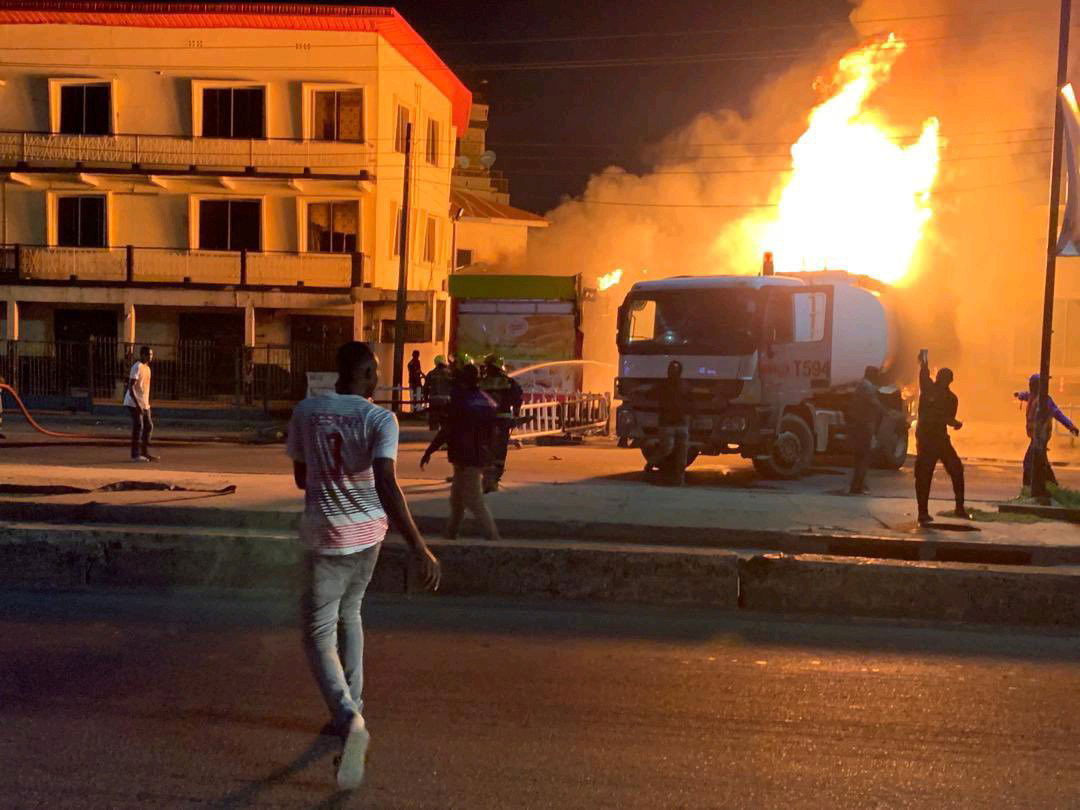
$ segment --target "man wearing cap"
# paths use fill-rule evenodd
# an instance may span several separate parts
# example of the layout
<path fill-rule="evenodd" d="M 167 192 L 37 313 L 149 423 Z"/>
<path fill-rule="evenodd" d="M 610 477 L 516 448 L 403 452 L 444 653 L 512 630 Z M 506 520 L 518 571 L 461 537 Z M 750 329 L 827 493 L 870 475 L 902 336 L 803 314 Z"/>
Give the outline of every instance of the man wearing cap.
<path fill-rule="evenodd" d="M 423 393 L 428 405 L 428 416 L 429 428 L 434 431 L 438 431 L 445 422 L 447 410 L 449 406 L 453 385 L 451 372 L 443 355 L 437 355 L 434 361 L 436 366 L 425 376 Z"/>
<path fill-rule="evenodd" d="M 1029 378 L 1029 391 L 1014 392 L 1014 398 L 1026 403 L 1026 431 L 1030 441 L 1023 462 L 1023 473 L 1022 486 L 1026 488 L 1031 486 L 1034 468 L 1037 463 L 1043 467 L 1046 483 L 1058 484 L 1048 458 L 1048 444 L 1051 437 L 1053 421 L 1056 420 L 1074 436 L 1080 435 L 1080 429 L 1061 411 L 1052 398 L 1048 396 L 1045 418 L 1040 419 L 1039 397 L 1040 375 L 1036 373 Z"/>
<path fill-rule="evenodd" d="M 519 414 L 523 399 L 523 391 L 520 385 L 506 373 L 503 358 L 494 354 L 490 354 L 484 359 L 483 376 L 479 387 L 495 401 L 497 408 L 497 421 L 493 438 L 492 457 L 490 465 L 485 469 L 483 477 L 483 489 L 485 493 L 497 491 L 504 473 L 508 451 L 510 435 L 514 420 Z"/>

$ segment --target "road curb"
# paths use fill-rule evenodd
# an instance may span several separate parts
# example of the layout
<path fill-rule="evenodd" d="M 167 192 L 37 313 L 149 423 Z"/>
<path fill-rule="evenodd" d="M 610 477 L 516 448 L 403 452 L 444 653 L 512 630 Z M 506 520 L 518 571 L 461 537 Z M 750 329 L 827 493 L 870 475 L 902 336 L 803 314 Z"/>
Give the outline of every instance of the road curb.
<path fill-rule="evenodd" d="M 444 566 L 442 593 L 680 605 L 774 612 L 1080 628 L 1080 574 L 1044 568 L 930 563 L 821 555 L 739 554 L 729 550 L 620 545 L 601 546 L 561 541 L 504 541 L 499 543 L 449 541 L 432 543 Z M 0 526 L 0 586 L 69 588 L 156 588 L 203 587 L 299 591 L 302 551 L 295 539 L 285 534 L 160 530 L 132 527 L 88 527 L 33 524 Z M 398 593 L 408 590 L 407 550 L 399 540 L 385 542 L 371 591 Z"/>
<path fill-rule="evenodd" d="M 904 537 L 848 533 L 797 532 L 714 527 L 644 525 L 579 521 L 533 520 L 500 517 L 498 521 L 502 536 L 519 540 L 544 540 L 563 537 L 582 543 L 594 543 L 724 549 L 739 551 L 775 551 L 790 554 L 817 554 L 899 560 L 999 565 L 1080 565 L 1080 545 L 997 543 L 966 539 L 939 532 Z M 105 524 L 157 527 L 177 526 L 285 533 L 295 532 L 300 512 L 205 507 L 191 508 L 162 505 L 124 505 L 95 502 L 77 503 L 47 503 L 8 500 L 0 501 L 0 521 L 20 523 Z M 424 533 L 437 537 L 445 526 L 443 517 L 416 515 L 416 522 Z"/>

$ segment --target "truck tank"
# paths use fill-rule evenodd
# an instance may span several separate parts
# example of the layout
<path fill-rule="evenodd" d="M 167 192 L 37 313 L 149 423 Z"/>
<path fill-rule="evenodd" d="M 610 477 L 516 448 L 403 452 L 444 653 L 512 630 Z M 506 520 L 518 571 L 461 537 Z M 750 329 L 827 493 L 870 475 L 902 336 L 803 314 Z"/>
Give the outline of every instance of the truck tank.
<path fill-rule="evenodd" d="M 900 306 L 900 297 L 892 286 L 867 276 L 838 271 L 813 271 L 808 272 L 777 274 L 802 280 L 808 284 L 831 284 L 834 290 L 832 341 L 831 386 L 838 387 L 853 385 L 861 379 L 867 366 L 881 368 L 881 384 L 901 387 L 907 383 L 912 367 L 903 360 L 909 355 L 915 356 L 914 350 L 908 351 Z"/>

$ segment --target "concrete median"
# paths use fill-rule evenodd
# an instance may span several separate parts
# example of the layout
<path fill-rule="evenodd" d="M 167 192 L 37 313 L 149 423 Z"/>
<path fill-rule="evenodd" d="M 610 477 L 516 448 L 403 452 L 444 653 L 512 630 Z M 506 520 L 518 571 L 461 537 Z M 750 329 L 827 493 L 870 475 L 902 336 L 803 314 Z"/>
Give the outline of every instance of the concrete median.
<path fill-rule="evenodd" d="M 810 614 L 1071 627 L 1080 627 L 1080 573 L 1072 569 L 920 562 L 817 555 L 745 554 L 719 549 L 527 540 L 496 543 L 460 541 L 432 543 L 445 571 L 440 593 L 643 603 Z M 0 586 L 72 588 L 155 588 L 203 587 L 297 591 L 302 551 L 291 532 L 26 523 L 0 526 Z M 408 587 L 407 551 L 399 539 L 386 542 L 371 590 L 403 593 Z"/>
<path fill-rule="evenodd" d="M 37 524 L 0 527 L 0 585 L 70 587 L 196 587 L 297 589 L 302 550 L 293 537 L 251 533 L 143 529 L 138 527 L 77 527 Z M 432 542 L 444 568 L 440 593 L 681 604 L 735 608 L 738 600 L 738 556 L 732 552 L 703 549 L 650 549 L 618 546 L 602 547 L 562 542 L 454 542 Z M 392 539 L 384 545 L 372 590 L 399 593 L 407 589 L 407 550 L 400 540 Z"/>
<path fill-rule="evenodd" d="M 805 555 L 764 554 L 740 562 L 740 606 L 750 610 L 988 623 L 1080 627 L 1080 575 L 1063 569 L 878 560 Z"/>

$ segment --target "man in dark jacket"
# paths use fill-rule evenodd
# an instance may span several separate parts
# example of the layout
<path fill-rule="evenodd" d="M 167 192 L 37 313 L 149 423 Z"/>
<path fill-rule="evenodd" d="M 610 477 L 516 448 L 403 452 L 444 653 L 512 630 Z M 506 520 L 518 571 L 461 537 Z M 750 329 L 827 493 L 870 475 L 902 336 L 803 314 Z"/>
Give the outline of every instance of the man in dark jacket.
<path fill-rule="evenodd" d="M 878 395 L 879 370 L 873 366 L 865 368 L 864 377 L 856 387 L 852 400 L 848 435 L 854 458 L 853 463 L 853 471 L 849 491 L 851 495 L 866 494 L 865 479 L 870 463 L 873 439 L 886 412 Z"/>
<path fill-rule="evenodd" d="M 424 375 L 420 358 L 420 352 L 414 349 L 407 367 L 410 393 L 411 412 L 416 413 L 422 408 L 423 402 L 423 393 Z"/>
<path fill-rule="evenodd" d="M 678 361 L 670 361 L 666 379 L 654 385 L 652 389 L 658 400 L 658 427 L 657 438 L 649 442 L 644 449 L 646 459 L 645 472 L 649 473 L 653 467 L 662 468 L 668 485 L 684 486 L 688 454 L 689 425 L 693 415 L 692 396 L 688 386 L 682 379 L 682 364 Z"/>
<path fill-rule="evenodd" d="M 423 394 L 428 404 L 428 415 L 429 429 L 438 431 L 444 423 L 450 401 L 453 384 L 451 372 L 446 363 L 445 357 L 439 355 L 434 358 L 435 366 L 426 376 L 424 381 Z"/>
<path fill-rule="evenodd" d="M 500 539 L 497 527 L 483 497 L 482 482 L 483 470 L 491 463 L 493 438 L 496 421 L 496 406 L 492 399 L 479 388 L 479 369 L 474 365 L 465 365 L 455 377 L 456 386 L 450 404 L 446 423 L 433 439 L 420 461 L 421 469 L 426 466 L 434 452 L 446 444 L 449 458 L 454 470 L 451 486 L 451 512 L 446 531 L 446 539 L 456 539 L 466 509 L 472 512 L 489 540 L 496 541 Z"/>
<path fill-rule="evenodd" d="M 519 416 L 524 394 L 520 384 L 506 373 L 502 358 L 496 355 L 488 355 L 485 359 L 483 371 L 484 375 L 480 382 L 480 388 L 496 402 L 498 421 L 495 427 L 492 464 L 484 471 L 483 488 L 485 493 L 497 491 L 505 469 L 511 430 L 515 419 Z"/>
<path fill-rule="evenodd" d="M 916 431 L 917 455 L 915 466 L 915 481 L 919 524 L 926 524 L 932 522 L 928 504 L 934 471 L 938 462 L 942 462 L 952 481 L 956 506 L 955 515 L 965 519 L 969 517 L 965 507 L 965 486 L 963 465 L 950 440 L 948 428 L 959 430 L 963 424 L 956 419 L 958 400 L 950 387 L 954 375 L 949 368 L 940 368 L 935 380 L 931 379 L 926 350 L 920 354 L 920 398 Z"/>

